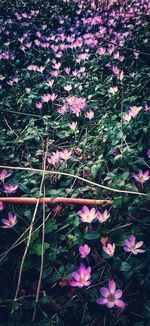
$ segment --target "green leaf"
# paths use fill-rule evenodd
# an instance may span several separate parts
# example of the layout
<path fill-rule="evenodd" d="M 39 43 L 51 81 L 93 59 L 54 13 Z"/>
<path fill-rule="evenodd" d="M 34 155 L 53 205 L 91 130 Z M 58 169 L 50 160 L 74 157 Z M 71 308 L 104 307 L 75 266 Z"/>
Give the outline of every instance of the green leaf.
<path fill-rule="evenodd" d="M 93 232 L 89 232 L 84 235 L 84 239 L 89 240 L 94 240 L 99 238 L 100 237 L 100 233 L 95 231 L 91 231 Z"/>

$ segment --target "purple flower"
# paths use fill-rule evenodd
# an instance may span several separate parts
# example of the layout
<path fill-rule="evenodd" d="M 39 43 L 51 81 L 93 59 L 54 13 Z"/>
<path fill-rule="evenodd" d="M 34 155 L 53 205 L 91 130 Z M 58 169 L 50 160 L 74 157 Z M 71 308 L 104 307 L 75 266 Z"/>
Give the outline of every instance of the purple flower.
<path fill-rule="evenodd" d="M 78 214 L 81 218 L 81 221 L 84 222 L 90 223 L 97 217 L 98 213 L 98 211 L 96 214 L 96 209 L 94 208 L 93 207 L 90 211 L 89 208 L 87 206 L 83 206 L 82 210 L 78 211 L 77 215 Z"/>
<path fill-rule="evenodd" d="M 98 212 L 97 218 L 100 223 L 102 223 L 106 221 L 110 216 L 110 215 L 107 210 L 107 209 L 102 213 Z"/>
<path fill-rule="evenodd" d="M 4 179 L 8 177 L 11 176 L 12 173 L 8 173 L 7 175 L 7 170 L 5 169 L 4 168 L 0 174 L 0 180 L 2 181 L 6 180 Z"/>
<path fill-rule="evenodd" d="M 2 228 L 11 228 L 15 226 L 17 222 L 17 218 L 15 214 L 14 217 L 10 211 L 8 214 L 8 219 L 3 219 L 1 220 L 3 224 L 1 227 Z"/>
<path fill-rule="evenodd" d="M 149 180 L 150 176 L 149 177 L 149 173 L 148 169 L 145 173 L 141 170 L 140 169 L 138 174 L 133 174 L 133 176 L 135 180 L 143 185 L 145 182 Z"/>
<path fill-rule="evenodd" d="M 10 193 L 15 193 L 18 187 L 18 185 L 15 185 L 11 183 L 11 184 L 8 185 L 4 184 L 4 192 L 9 194 Z"/>
<path fill-rule="evenodd" d="M 84 245 L 80 245 L 79 247 L 80 257 L 83 258 L 87 257 L 87 256 L 90 252 L 91 248 L 86 244 Z"/>
<path fill-rule="evenodd" d="M 85 286 L 89 286 L 91 283 L 90 279 L 91 277 L 91 269 L 90 265 L 87 269 L 83 263 L 81 263 L 79 268 L 78 271 L 72 273 L 73 280 L 70 283 L 70 285 L 74 287 L 78 287 L 81 288 Z"/>
<path fill-rule="evenodd" d="M 3 209 L 3 203 L 4 202 L 0 201 L 0 211 L 4 210 Z"/>
<path fill-rule="evenodd" d="M 135 244 L 136 240 L 136 239 L 134 235 L 131 235 L 129 240 L 126 239 L 125 242 L 124 251 L 129 252 L 130 252 L 135 255 L 137 255 L 139 253 L 144 253 L 145 251 L 146 250 L 140 249 L 139 248 L 143 245 L 143 241 L 140 241 L 136 243 Z"/>
<path fill-rule="evenodd" d="M 116 291 L 116 284 L 114 280 L 110 280 L 108 284 L 108 288 L 103 287 L 101 288 L 100 289 L 100 293 L 103 296 L 96 300 L 96 303 L 101 305 L 105 305 L 109 308 L 113 308 L 115 306 L 120 307 L 118 308 L 124 309 L 126 304 L 125 304 L 123 300 L 119 299 L 122 297 L 122 291 L 121 289 L 117 289 Z"/>
<path fill-rule="evenodd" d="M 103 246 L 103 249 L 105 253 L 111 257 L 114 255 L 115 249 L 115 244 L 114 243 L 112 244 L 108 243 L 107 245 Z"/>
<path fill-rule="evenodd" d="M 147 152 L 147 155 L 149 159 L 150 157 L 150 148 Z"/>

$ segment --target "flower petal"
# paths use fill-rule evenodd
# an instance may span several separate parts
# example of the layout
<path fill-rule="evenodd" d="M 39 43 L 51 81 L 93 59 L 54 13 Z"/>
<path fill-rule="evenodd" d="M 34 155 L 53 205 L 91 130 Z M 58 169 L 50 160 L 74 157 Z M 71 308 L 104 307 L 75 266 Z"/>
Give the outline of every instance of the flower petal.
<path fill-rule="evenodd" d="M 109 290 L 107 288 L 103 287 L 101 289 L 100 287 L 100 292 L 103 297 L 107 298 L 109 295 Z"/>
<path fill-rule="evenodd" d="M 120 299 L 122 295 L 122 290 L 121 289 L 117 289 L 115 292 L 115 299 Z"/>
<path fill-rule="evenodd" d="M 96 300 L 96 303 L 102 305 L 107 303 L 109 301 L 105 298 L 100 298 Z"/>
<path fill-rule="evenodd" d="M 116 289 L 116 284 L 114 280 L 110 280 L 109 283 L 108 288 L 111 294 L 115 294 L 114 293 Z"/>
<path fill-rule="evenodd" d="M 123 309 L 124 307 L 125 309 L 125 304 L 123 300 L 115 300 L 115 302 L 114 302 L 116 306 Z"/>

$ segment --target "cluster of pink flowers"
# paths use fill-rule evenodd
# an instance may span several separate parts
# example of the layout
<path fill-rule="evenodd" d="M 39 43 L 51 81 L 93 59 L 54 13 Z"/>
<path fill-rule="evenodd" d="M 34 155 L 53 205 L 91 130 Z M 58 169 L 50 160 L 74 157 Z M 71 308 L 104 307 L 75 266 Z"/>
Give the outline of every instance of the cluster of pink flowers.
<path fill-rule="evenodd" d="M 61 151 L 52 152 L 52 155 L 48 158 L 47 159 L 48 163 L 52 165 L 55 165 L 62 162 L 62 161 L 66 161 L 65 162 L 69 159 L 71 158 L 72 152 L 67 150 L 66 148 L 65 150 Z"/>
<path fill-rule="evenodd" d="M 6 169 L 3 169 L 1 173 L 0 174 L 0 180 L 3 184 L 3 189 L 4 187 L 3 191 L 8 194 L 15 193 L 18 187 L 18 185 L 14 185 L 13 183 L 7 184 L 5 184 L 5 179 L 11 176 L 12 174 L 13 173 L 8 173 Z"/>
<path fill-rule="evenodd" d="M 74 114 L 75 114 L 78 118 L 81 112 L 85 107 L 86 105 L 86 101 L 84 97 L 70 96 L 65 99 L 65 103 L 62 107 L 58 109 L 58 113 L 62 114 L 62 115 L 67 112 L 70 112 Z"/>
<path fill-rule="evenodd" d="M 129 112 L 124 115 L 123 116 L 123 120 L 128 121 L 126 122 L 130 122 L 131 119 L 136 117 L 139 112 L 140 110 L 141 112 L 142 107 L 133 106 L 131 107 L 130 108 Z"/>
<path fill-rule="evenodd" d="M 89 209 L 88 207 L 84 205 L 82 209 L 83 210 L 78 211 L 78 213 L 77 213 L 81 218 L 80 220 L 83 222 L 90 223 L 95 219 L 96 219 L 101 223 L 105 222 L 110 216 L 110 215 L 106 209 L 103 213 L 101 213 L 94 208 Z"/>

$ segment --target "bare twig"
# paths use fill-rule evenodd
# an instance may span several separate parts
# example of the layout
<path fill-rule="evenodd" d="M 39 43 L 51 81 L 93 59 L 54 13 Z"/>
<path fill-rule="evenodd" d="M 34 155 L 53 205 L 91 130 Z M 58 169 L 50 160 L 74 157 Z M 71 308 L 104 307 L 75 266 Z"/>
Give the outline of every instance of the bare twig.
<path fill-rule="evenodd" d="M 84 178 L 80 177 L 76 175 L 71 174 L 57 171 L 53 171 L 49 170 L 51 171 L 45 171 L 45 174 L 61 175 L 70 177 L 78 179 L 92 185 L 96 187 L 110 191 L 116 192 L 119 193 L 130 194 L 143 196 L 147 196 L 147 194 L 145 193 L 138 192 L 126 190 L 122 190 L 105 186 L 91 181 Z M 41 173 L 44 172 L 40 169 L 29 168 L 19 167 L 8 166 L 0 165 L 0 168 L 24 171 L 36 173 Z"/>

